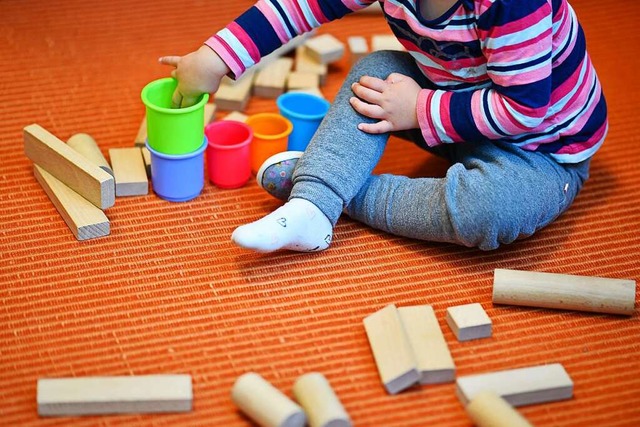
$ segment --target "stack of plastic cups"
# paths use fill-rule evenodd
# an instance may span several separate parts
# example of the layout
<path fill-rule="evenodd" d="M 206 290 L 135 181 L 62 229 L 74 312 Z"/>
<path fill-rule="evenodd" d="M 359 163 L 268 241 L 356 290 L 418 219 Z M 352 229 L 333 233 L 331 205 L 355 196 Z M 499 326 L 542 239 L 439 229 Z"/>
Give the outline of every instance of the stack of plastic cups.
<path fill-rule="evenodd" d="M 146 145 L 151 154 L 151 165 L 152 183 L 154 191 L 159 197 L 172 202 L 182 202 L 191 200 L 200 194 L 204 185 L 204 152 L 207 147 L 207 140 L 204 134 L 204 105 L 208 102 L 209 94 L 203 94 L 195 105 L 185 108 L 172 108 L 171 104 L 172 96 L 177 86 L 177 80 L 170 78 L 163 78 L 150 83 L 143 88 L 141 98 L 146 108 L 147 126 L 147 138 Z"/>

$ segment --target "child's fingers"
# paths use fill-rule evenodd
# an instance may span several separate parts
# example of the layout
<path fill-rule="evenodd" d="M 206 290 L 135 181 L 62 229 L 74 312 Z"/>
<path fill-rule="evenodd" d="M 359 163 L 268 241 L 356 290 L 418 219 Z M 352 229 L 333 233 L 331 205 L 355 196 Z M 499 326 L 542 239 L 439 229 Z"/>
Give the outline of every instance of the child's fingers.
<path fill-rule="evenodd" d="M 198 100 L 198 97 L 194 96 L 183 95 L 180 107 L 183 108 L 189 107 L 196 104 Z"/>
<path fill-rule="evenodd" d="M 165 56 L 159 58 L 159 62 L 163 64 L 172 66 L 177 67 L 179 60 L 180 62 L 181 57 L 179 56 Z"/>
<path fill-rule="evenodd" d="M 357 83 L 353 83 L 352 87 L 352 91 L 360 98 L 365 101 L 376 104 L 380 104 L 382 100 L 382 96 L 380 92 L 371 89 L 367 87 L 361 85 Z"/>
<path fill-rule="evenodd" d="M 358 129 L 364 132 L 372 134 L 379 134 L 391 132 L 393 129 L 393 125 L 389 121 L 385 120 L 380 121 L 375 123 L 361 123 L 358 125 Z"/>
<path fill-rule="evenodd" d="M 181 93 L 176 89 L 173 94 L 172 97 L 172 108 L 180 108 L 181 106 L 183 97 Z"/>
<path fill-rule="evenodd" d="M 380 92 L 384 91 L 388 84 L 387 82 L 378 78 L 369 76 L 362 76 L 359 81 L 360 84 L 373 90 Z"/>
<path fill-rule="evenodd" d="M 385 113 L 383 109 L 378 105 L 366 103 L 355 97 L 350 97 L 350 103 L 355 110 L 359 113 L 365 116 L 372 118 L 379 119 L 383 118 Z"/>

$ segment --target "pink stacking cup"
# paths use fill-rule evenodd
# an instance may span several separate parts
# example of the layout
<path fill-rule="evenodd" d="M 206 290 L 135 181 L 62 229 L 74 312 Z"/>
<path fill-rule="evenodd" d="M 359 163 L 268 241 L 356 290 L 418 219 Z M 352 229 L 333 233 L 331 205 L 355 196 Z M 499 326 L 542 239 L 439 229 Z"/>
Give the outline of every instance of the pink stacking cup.
<path fill-rule="evenodd" d="M 205 134 L 208 140 L 208 145 L 206 153 L 208 176 L 211 183 L 220 188 L 229 189 L 241 187 L 246 184 L 251 175 L 250 162 L 250 144 L 253 138 L 253 130 L 243 122 L 222 120 L 208 124 L 205 128 Z"/>

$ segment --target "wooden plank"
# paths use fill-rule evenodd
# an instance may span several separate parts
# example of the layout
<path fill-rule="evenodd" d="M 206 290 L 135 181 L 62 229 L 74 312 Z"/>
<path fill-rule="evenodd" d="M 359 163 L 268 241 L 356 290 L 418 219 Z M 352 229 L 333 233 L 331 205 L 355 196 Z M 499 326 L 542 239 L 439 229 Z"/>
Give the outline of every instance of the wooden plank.
<path fill-rule="evenodd" d="M 245 414 L 259 425 L 265 427 L 304 427 L 306 423 L 306 416 L 302 408 L 258 374 L 253 372 L 249 372 L 240 376 L 232 386 L 231 395 L 232 400 Z"/>
<path fill-rule="evenodd" d="M 536 307 L 594 312 L 625 315 L 633 315 L 635 311 L 636 282 L 632 280 L 617 279 L 560 274 L 522 271 L 503 269 L 496 269 L 494 273 L 493 294 L 493 303 L 498 304 L 505 304 Z"/>
<path fill-rule="evenodd" d="M 219 110 L 232 110 L 244 111 L 250 98 L 255 74 L 253 70 L 249 70 L 238 79 L 239 80 L 234 81 L 227 77 L 223 78 L 220 86 L 214 97 L 215 104 Z"/>
<path fill-rule="evenodd" d="M 299 46 L 296 50 L 294 62 L 294 69 L 299 72 L 310 72 L 319 75 L 319 85 L 321 86 L 325 84 L 328 73 L 328 66 L 319 62 L 310 56 L 308 49 L 304 46 Z"/>
<path fill-rule="evenodd" d="M 308 418 L 309 427 L 351 427 L 352 423 L 350 418 L 325 376 L 317 372 L 312 372 L 303 375 L 296 380 L 293 387 L 293 395 L 303 408 Z"/>
<path fill-rule="evenodd" d="M 493 392 L 489 391 L 485 391 L 477 394 L 475 398 L 466 406 L 465 410 L 471 419 L 477 427 L 532 427 L 532 425 L 516 410 L 505 400 Z"/>
<path fill-rule="evenodd" d="M 456 391 L 460 400 L 465 406 L 477 396 L 479 392 L 488 391 L 496 393 L 514 406 L 520 406 L 569 399 L 573 396 L 573 382 L 562 365 L 554 364 L 544 365 L 459 377 L 456 382 Z"/>
<path fill-rule="evenodd" d="M 286 86 L 289 91 L 297 89 L 316 88 L 319 86 L 319 81 L 320 79 L 318 75 L 314 73 L 308 72 L 293 71 L 288 74 L 287 78 L 287 82 Z"/>
<path fill-rule="evenodd" d="M 349 48 L 350 54 L 350 60 L 352 66 L 354 64 L 363 57 L 366 56 L 369 50 L 367 41 L 365 37 L 361 36 L 352 36 L 347 38 L 347 43 Z"/>
<path fill-rule="evenodd" d="M 344 54 L 345 48 L 344 44 L 331 34 L 322 34 L 308 40 L 305 44 L 309 55 L 318 62 L 325 64 L 333 63 L 341 59 Z"/>
<path fill-rule="evenodd" d="M 209 102 L 204 105 L 204 124 L 205 126 L 211 122 L 215 114 L 217 107 L 215 103 Z"/>
<path fill-rule="evenodd" d="M 446 315 L 446 321 L 459 341 L 465 341 L 489 337 L 492 335 L 492 322 L 479 302 L 470 304 L 462 305 L 447 308 Z"/>
<path fill-rule="evenodd" d="M 144 147 L 147 139 L 147 127 L 146 114 L 142 121 L 138 130 L 138 132 L 134 140 L 134 145 L 140 147 Z"/>
<path fill-rule="evenodd" d="M 443 334 L 441 330 L 434 311 L 432 307 L 428 305 L 399 307 L 398 312 L 407 335 L 417 363 L 421 384 L 433 384 L 451 382 L 455 381 L 455 365 Z"/>
<path fill-rule="evenodd" d="M 61 216 L 76 238 L 80 241 L 105 236 L 110 234 L 110 223 L 104 212 L 37 165 L 34 165 L 34 175 Z"/>
<path fill-rule="evenodd" d="M 287 77 L 293 66 L 293 60 L 290 58 L 279 58 L 268 65 L 262 68 L 257 72 L 254 83 L 253 90 L 254 95 L 257 96 L 267 98 L 276 98 L 285 91 Z"/>
<path fill-rule="evenodd" d="M 72 136 L 68 139 L 67 144 L 69 146 L 84 156 L 93 163 L 113 176 L 113 172 L 109 164 L 93 137 L 85 133 L 79 133 Z"/>
<path fill-rule="evenodd" d="M 142 155 L 145 167 L 146 174 L 148 179 L 150 179 L 152 175 L 151 174 L 151 154 L 149 150 L 146 146 L 140 148 L 141 150 Z"/>
<path fill-rule="evenodd" d="M 240 112 L 236 111 L 232 111 L 224 117 L 223 118 L 222 120 L 229 120 L 241 122 L 245 123 L 248 117 L 248 116 Z"/>
<path fill-rule="evenodd" d="M 404 47 L 394 35 L 388 35 L 373 35 L 371 43 L 372 51 L 389 50 L 405 51 Z"/>
<path fill-rule="evenodd" d="M 130 148 L 116 148 L 108 150 L 115 177 L 116 197 L 127 196 L 144 195 L 148 194 L 148 182 L 145 164 L 140 147 L 132 147 Z"/>
<path fill-rule="evenodd" d="M 97 166 L 42 127 L 36 124 L 24 127 L 24 150 L 28 158 L 79 194 L 101 209 L 106 209 L 114 205 L 115 201 L 114 184 L 114 177 Z"/>
<path fill-rule="evenodd" d="M 293 92 L 306 93 L 314 95 L 319 97 L 325 99 L 324 95 L 320 90 L 320 89 L 316 87 L 315 88 L 311 88 L 295 89 L 287 91 L 289 92 Z"/>
<path fill-rule="evenodd" d="M 185 412 L 191 411 L 193 397 L 191 375 L 167 375 L 118 376 L 104 377 L 52 378 L 39 379 L 37 383 L 37 397 L 38 415 L 43 416 L 106 415 L 111 414 Z"/>
<path fill-rule="evenodd" d="M 420 375 L 410 342 L 395 305 L 391 304 L 366 317 L 363 322 L 381 380 L 388 394 L 395 394 L 411 386 L 420 380 Z"/>

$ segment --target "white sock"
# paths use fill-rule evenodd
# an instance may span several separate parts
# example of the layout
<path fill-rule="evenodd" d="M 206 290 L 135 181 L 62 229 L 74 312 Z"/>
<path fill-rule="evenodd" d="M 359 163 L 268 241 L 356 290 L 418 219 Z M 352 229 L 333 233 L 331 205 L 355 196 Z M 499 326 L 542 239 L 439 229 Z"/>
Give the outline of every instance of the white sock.
<path fill-rule="evenodd" d="M 333 227 L 329 220 L 316 205 L 304 199 L 293 198 L 275 211 L 259 220 L 239 227 L 234 231 L 231 237 L 232 241 L 241 247 L 261 252 L 270 252 L 280 249 L 287 249 L 302 252 L 320 251 L 328 248 L 331 242 Z"/>

